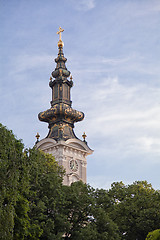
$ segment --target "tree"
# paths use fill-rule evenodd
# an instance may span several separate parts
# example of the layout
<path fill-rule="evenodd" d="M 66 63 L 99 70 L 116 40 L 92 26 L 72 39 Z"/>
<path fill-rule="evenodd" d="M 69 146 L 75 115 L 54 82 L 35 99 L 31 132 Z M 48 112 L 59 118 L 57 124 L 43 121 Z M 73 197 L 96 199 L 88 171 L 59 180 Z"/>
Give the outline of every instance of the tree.
<path fill-rule="evenodd" d="M 139 182 L 139 181 L 127 186 L 122 183 L 114 183 L 108 193 L 113 202 L 113 206 L 110 215 L 113 221 L 117 224 L 119 229 L 121 233 L 122 239 L 129 240 L 144 240 L 148 232 L 153 230 L 159 227 L 160 217 L 160 196 L 159 192 L 154 190 L 151 185 L 145 181 Z"/>
<path fill-rule="evenodd" d="M 110 190 L 96 189 L 96 190 L 80 181 L 73 183 L 69 186 L 62 185 L 64 172 L 63 168 L 59 166 L 52 155 L 43 153 L 35 148 L 25 150 L 21 140 L 17 140 L 12 131 L 7 130 L 4 126 L 0 125 L 0 239 L 5 240 L 60 240 L 64 239 L 75 240 L 116 240 L 144 240 L 147 235 L 147 240 L 152 239 L 159 239 L 159 230 L 153 231 L 159 227 L 160 217 L 160 192 L 153 189 L 152 186 L 145 181 L 137 182 L 127 186 L 122 183 L 113 183 Z"/>
<path fill-rule="evenodd" d="M 62 182 L 64 171 L 57 163 L 52 155 L 45 154 L 34 148 L 33 149 L 25 150 L 21 140 L 17 140 L 13 133 L 0 124 L 0 239 L 5 240 L 9 240 L 13 239 L 17 240 L 30 239 L 59 239 L 63 232 L 58 234 L 55 230 L 55 223 L 60 216 L 57 212 L 57 206 L 63 197 L 62 188 Z"/>
<path fill-rule="evenodd" d="M 160 229 L 158 229 L 153 231 L 149 233 L 148 234 L 146 240 L 160 240 Z"/>
<path fill-rule="evenodd" d="M 33 233 L 36 233 L 37 239 L 61 239 L 62 235 L 64 231 L 62 227 L 64 219 L 59 210 L 60 208 L 58 207 L 63 201 L 62 183 L 64 171 L 63 168 L 58 165 L 53 156 L 49 154 L 45 154 L 35 149 L 31 149 L 29 152 L 30 163 L 31 167 L 30 172 L 30 192 L 28 197 L 30 204 L 29 218 L 31 219 L 31 224 L 33 227 L 31 232 L 33 237 Z"/>
<path fill-rule="evenodd" d="M 109 216 L 100 205 L 97 203 L 98 201 L 97 191 L 88 185 L 87 185 L 82 182 L 74 182 L 70 187 L 64 186 L 65 193 L 66 197 L 66 202 L 64 208 L 63 208 L 68 221 L 68 229 L 65 234 L 65 239 L 82 240 L 93 240 L 91 239 L 98 240 L 100 239 L 105 240 L 110 240 L 119 239 L 118 229 L 117 225 L 113 222 Z M 94 197 L 97 196 L 97 199 Z"/>
<path fill-rule="evenodd" d="M 65 235 L 65 239 L 79 239 L 79 233 L 81 229 L 85 227 L 88 222 L 90 213 L 91 206 L 93 201 L 91 194 L 92 190 L 93 189 L 89 186 L 80 181 L 78 182 L 72 183 L 72 185 L 70 186 L 63 186 L 63 190 L 65 195 L 65 200 L 63 208 L 64 209 L 63 213 L 64 213 L 67 219 L 67 225 Z"/>
<path fill-rule="evenodd" d="M 23 145 L 21 141 L 22 140 L 17 140 L 12 132 L 13 131 L 6 130 L 8 129 L 0 124 L 0 239 L 4 240 L 8 240 L 13 239 L 14 220 L 15 210 L 16 201 L 18 200 L 18 191 L 20 175 L 20 170 L 19 168 L 22 162 L 23 156 L 22 149 L 23 151 Z"/>
<path fill-rule="evenodd" d="M 27 173 L 26 181 L 25 182 L 25 186 L 29 186 L 27 191 L 25 187 L 20 189 L 20 194 L 21 198 L 17 202 L 16 207 L 16 211 L 14 231 L 14 239 L 17 240 L 28 239 L 32 240 L 41 239 L 61 239 L 62 233 L 59 227 L 59 232 L 56 232 L 55 227 L 55 223 L 57 219 L 57 214 L 59 219 L 60 217 L 57 212 L 57 205 L 59 204 L 62 197 L 62 182 L 64 171 L 57 163 L 52 155 L 44 153 L 34 148 L 25 151 L 25 158 L 27 165 L 25 169 Z"/>
<path fill-rule="evenodd" d="M 111 218 L 109 214 L 110 214 L 110 211 L 112 211 L 112 201 L 109 196 L 108 193 L 108 191 L 101 189 L 96 189 L 96 191 L 94 191 L 94 196 L 95 204 L 93 210 L 93 217 L 92 224 L 91 224 L 94 229 L 96 229 L 97 233 L 97 237 L 96 239 L 112 240 L 116 239 L 117 240 L 121 239 L 119 232 L 118 226 Z"/>

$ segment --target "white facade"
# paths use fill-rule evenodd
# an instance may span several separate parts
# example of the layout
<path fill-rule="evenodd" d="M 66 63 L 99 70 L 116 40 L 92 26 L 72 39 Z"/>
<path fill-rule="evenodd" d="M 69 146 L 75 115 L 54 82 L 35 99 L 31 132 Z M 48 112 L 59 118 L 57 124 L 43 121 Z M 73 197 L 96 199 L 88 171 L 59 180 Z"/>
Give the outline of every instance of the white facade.
<path fill-rule="evenodd" d="M 57 142 L 54 139 L 50 138 L 45 138 L 37 143 L 37 148 L 39 148 L 45 152 L 53 155 L 58 163 L 64 167 L 66 171 L 63 182 L 64 185 L 69 185 L 73 182 L 81 180 L 85 183 L 86 183 L 87 179 L 86 180 L 87 161 L 86 156 L 91 154 L 94 152 L 87 145 L 86 143 L 78 139 L 73 138 L 66 141 L 61 140 Z"/>

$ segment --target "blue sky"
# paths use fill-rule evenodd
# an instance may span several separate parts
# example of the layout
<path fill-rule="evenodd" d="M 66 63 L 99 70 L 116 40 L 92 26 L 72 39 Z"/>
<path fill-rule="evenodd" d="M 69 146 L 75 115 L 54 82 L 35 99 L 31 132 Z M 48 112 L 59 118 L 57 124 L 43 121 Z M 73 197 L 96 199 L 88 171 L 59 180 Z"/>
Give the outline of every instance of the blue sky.
<path fill-rule="evenodd" d="M 17 137 L 22 139 L 26 147 L 32 147 L 35 141 L 35 136 L 38 131 L 43 139 L 48 134 L 48 126 L 37 118 L 38 113 L 49 108 L 51 99 L 51 90 L 48 85 L 50 76 L 55 67 L 55 61 L 58 51 L 57 46 L 58 38 L 57 31 L 60 25 L 65 30 L 62 37 L 64 44 L 64 54 L 68 60 L 66 64 L 68 69 L 73 75 L 74 86 L 72 92 L 73 108 L 85 112 L 85 120 L 75 125 L 75 132 L 79 139 L 85 130 L 89 146 L 94 150 L 94 154 L 88 157 L 88 168 L 87 172 L 88 182 L 91 186 L 101 188 L 109 188 L 111 183 L 122 180 L 126 185 L 138 180 L 147 180 L 155 189 L 160 189 L 160 57 L 160 0 L 151 0 L 50 0 L 14 0 L 10 1 L 0 0 L 0 27 L 1 31 L 0 38 L 0 98 L 1 122 L 15 133 Z"/>

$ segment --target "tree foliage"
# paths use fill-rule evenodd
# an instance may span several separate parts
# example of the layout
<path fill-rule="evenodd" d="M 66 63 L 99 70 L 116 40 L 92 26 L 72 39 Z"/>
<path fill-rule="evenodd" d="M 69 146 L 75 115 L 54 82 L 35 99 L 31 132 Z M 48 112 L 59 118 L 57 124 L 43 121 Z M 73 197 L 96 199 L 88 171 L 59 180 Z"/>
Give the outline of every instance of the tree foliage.
<path fill-rule="evenodd" d="M 0 124 L 0 239 L 8 240 L 12 239 L 13 234 L 14 224 L 15 206 L 18 199 L 18 191 L 19 183 L 21 175 L 21 170 L 20 172 L 19 168 L 22 163 L 23 155 L 22 157 L 23 144 L 18 140 L 14 137 L 13 133 Z"/>
<path fill-rule="evenodd" d="M 160 192 L 153 189 L 146 181 L 136 182 L 130 185 L 126 185 L 121 182 L 113 183 L 110 190 L 98 189 L 93 189 L 92 187 L 81 182 L 76 182 L 69 186 L 65 186 L 62 184 L 64 172 L 63 168 L 59 166 L 52 155 L 46 154 L 34 148 L 26 150 L 21 141 L 16 139 L 12 131 L 7 130 L 4 126 L 0 125 L 0 239 L 5 240 L 63 240 L 61 239 L 77 240 L 145 240 L 147 235 L 147 239 L 158 239 L 159 230 L 152 232 L 154 230 L 159 228 L 160 218 Z"/>
<path fill-rule="evenodd" d="M 140 240 L 144 240 L 148 232 L 153 230 L 159 227 L 160 219 L 160 196 L 159 192 L 154 190 L 151 185 L 144 181 L 140 181 L 142 182 L 137 181 L 131 185 L 126 186 L 122 183 L 116 183 L 112 184 L 112 188 L 109 192 L 109 196 L 113 199 L 114 205 L 110 215 L 113 220 L 117 224 L 122 236 L 122 239 L 129 240 L 136 239 Z"/>
<path fill-rule="evenodd" d="M 0 125 L 0 239 L 5 240 L 16 239 L 14 240 L 33 239 L 46 239 L 50 239 L 49 238 L 54 230 L 54 211 L 56 211 L 56 207 L 62 194 L 61 187 L 62 189 L 62 182 L 64 171 L 57 163 L 52 155 L 46 154 L 35 149 L 24 150 L 24 147 L 21 141 L 16 139 L 12 132 L 6 129 L 4 126 Z"/>
<path fill-rule="evenodd" d="M 151 232 L 148 233 L 146 240 L 160 240 L 160 229 L 156 229 L 158 230 L 155 230 Z"/>

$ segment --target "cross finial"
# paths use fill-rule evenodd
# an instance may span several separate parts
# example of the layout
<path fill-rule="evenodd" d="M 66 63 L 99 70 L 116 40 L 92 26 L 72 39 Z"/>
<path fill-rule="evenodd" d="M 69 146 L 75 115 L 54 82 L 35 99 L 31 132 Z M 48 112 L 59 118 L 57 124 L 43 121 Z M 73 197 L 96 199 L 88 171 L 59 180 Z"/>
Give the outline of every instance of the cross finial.
<path fill-rule="evenodd" d="M 59 26 L 59 31 L 56 33 L 59 34 L 59 41 L 63 41 L 61 39 L 61 33 L 65 30 L 63 29 L 60 27 Z"/>

